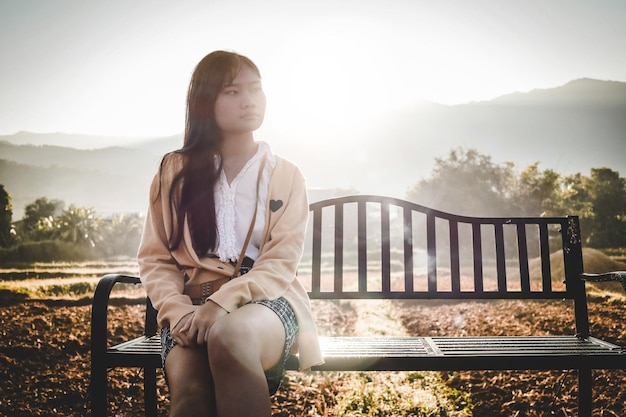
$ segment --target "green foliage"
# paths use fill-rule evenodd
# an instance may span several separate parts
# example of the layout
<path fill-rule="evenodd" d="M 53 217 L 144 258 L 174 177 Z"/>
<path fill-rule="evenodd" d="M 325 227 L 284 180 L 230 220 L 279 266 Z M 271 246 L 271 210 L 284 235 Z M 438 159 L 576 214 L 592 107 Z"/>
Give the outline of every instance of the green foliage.
<path fill-rule="evenodd" d="M 564 214 L 579 214 L 585 244 L 589 246 L 599 248 L 622 247 L 626 246 L 626 179 L 620 177 L 618 172 L 605 168 L 593 168 L 589 177 L 579 174 L 566 177 L 563 182 L 560 206 L 560 212 Z"/>
<path fill-rule="evenodd" d="M 535 162 L 522 171 L 516 179 L 510 192 L 510 200 L 511 214 L 536 216 L 541 215 L 554 215 L 558 209 L 560 185 L 559 183 L 561 176 L 556 172 L 552 170 L 539 171 L 539 162 Z"/>
<path fill-rule="evenodd" d="M 41 197 L 26 206 L 24 212 L 24 216 L 21 223 L 21 231 L 26 239 L 38 241 L 43 240 L 50 239 L 54 231 L 54 218 L 60 214 L 64 206 L 64 202 L 57 199 L 49 200 L 45 197 Z"/>
<path fill-rule="evenodd" d="M 12 265 L 22 263 L 47 262 L 80 261 L 95 259 L 96 253 L 92 250 L 82 245 L 56 240 L 49 240 L 38 242 L 26 242 L 9 249 L 0 249 L 0 262 L 4 265 Z"/>
<path fill-rule="evenodd" d="M 92 207 L 79 207 L 72 204 L 68 208 L 62 209 L 65 204 L 62 200 L 50 200 L 42 196 L 26 207 L 24 219 L 18 223 L 16 231 L 15 247 L 8 251 L 0 252 L 0 259 L 8 260 L 13 264 L 21 262 L 77 261 L 99 258 L 109 258 L 117 256 L 135 256 L 142 232 L 143 220 L 139 214 L 118 214 L 106 219 L 98 215 Z"/>
<path fill-rule="evenodd" d="M 579 174 L 563 176 L 552 170 L 541 171 L 538 163 L 531 164 L 518 175 L 514 170 L 514 165 L 509 162 L 501 164 L 494 163 L 489 156 L 479 154 L 476 150 L 459 148 L 451 151 L 447 159 L 437 159 L 435 167 L 431 176 L 418 182 L 406 195 L 409 200 L 437 209 L 457 214 L 476 216 L 534 216 L 579 215 L 585 244 L 595 248 L 626 247 L 626 179 L 620 177 L 618 172 L 605 168 L 593 168 L 589 177 Z"/>
<path fill-rule="evenodd" d="M 590 195 L 593 207 L 593 215 L 591 218 L 591 228 L 588 236 L 589 244 L 596 247 L 607 247 L 624 245 L 626 241 L 626 179 L 620 178 L 618 173 L 607 168 L 591 169 L 590 186 Z"/>
<path fill-rule="evenodd" d="M 100 239 L 98 249 L 103 255 L 109 257 L 121 255 L 135 256 L 140 241 L 143 225 L 143 218 L 137 213 L 131 214 L 119 214 L 114 216 L 109 220 L 103 223 L 101 228 Z"/>
<path fill-rule="evenodd" d="M 95 291 L 97 283 L 81 282 L 76 282 L 69 284 L 63 284 L 61 283 L 40 288 L 37 292 L 40 295 L 47 297 L 57 297 L 68 296 L 75 297 L 88 295 L 91 296 Z"/>
<path fill-rule="evenodd" d="M 490 216 L 510 214 L 508 199 L 510 195 L 515 178 L 512 163 L 495 164 L 489 156 L 479 154 L 476 150 L 466 150 L 459 148 L 451 151 L 447 159 L 437 158 L 432 177 L 420 180 L 408 193 L 407 198 L 420 204 L 457 214 Z"/>
<path fill-rule="evenodd" d="M 66 209 L 55 219 L 55 227 L 54 236 L 61 240 L 76 243 L 87 244 L 94 246 L 98 239 L 101 226 L 102 218 L 96 214 L 93 207 L 78 207 L 72 204 Z"/>
<path fill-rule="evenodd" d="M 8 192 L 5 190 L 4 185 L 0 184 L 0 247 L 8 247 L 12 240 L 12 207 L 11 198 Z"/>

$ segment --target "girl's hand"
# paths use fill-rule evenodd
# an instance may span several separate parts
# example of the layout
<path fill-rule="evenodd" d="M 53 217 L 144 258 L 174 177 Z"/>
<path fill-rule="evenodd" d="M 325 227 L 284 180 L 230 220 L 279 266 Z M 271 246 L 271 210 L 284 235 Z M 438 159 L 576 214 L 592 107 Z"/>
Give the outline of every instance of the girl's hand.
<path fill-rule="evenodd" d="M 195 334 L 190 332 L 189 331 L 194 314 L 195 316 L 195 311 L 188 314 L 181 319 L 171 331 L 172 336 L 176 343 L 182 346 L 188 347 L 196 345 L 196 340 L 197 338 Z"/>
<path fill-rule="evenodd" d="M 207 343 L 209 333 L 214 323 L 220 318 L 228 314 L 228 312 L 211 300 L 207 300 L 207 302 L 199 307 L 195 312 L 189 323 L 190 325 L 187 334 L 195 336 L 195 343 L 198 345 L 203 345 Z"/>

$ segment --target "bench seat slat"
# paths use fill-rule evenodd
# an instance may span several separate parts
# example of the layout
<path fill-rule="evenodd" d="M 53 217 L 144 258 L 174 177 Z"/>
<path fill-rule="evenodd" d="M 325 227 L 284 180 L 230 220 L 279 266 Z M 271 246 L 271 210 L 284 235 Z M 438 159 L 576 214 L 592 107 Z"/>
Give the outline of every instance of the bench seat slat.
<path fill-rule="evenodd" d="M 582 360 L 603 362 L 608 358 L 622 357 L 622 367 L 626 367 L 626 355 L 621 347 L 594 338 L 582 339 L 575 336 L 539 336 L 507 337 L 478 336 L 474 337 L 321 337 L 320 341 L 326 364 L 313 370 L 340 370 L 375 369 L 398 370 L 418 369 L 429 370 L 456 369 L 525 369 L 535 366 L 539 369 L 557 369 L 580 366 Z M 160 339 L 158 335 L 148 337 L 140 337 L 108 349 L 111 364 L 140 367 L 149 366 L 160 367 Z M 297 357 L 291 357 L 288 363 L 288 369 L 297 369 Z M 458 358 L 462 363 L 436 360 Z M 523 365 L 510 360 L 523 361 Z"/>
<path fill-rule="evenodd" d="M 585 340 L 572 336 L 534 336 L 530 337 L 434 337 L 430 338 L 418 337 L 321 337 L 321 345 L 325 357 L 342 356 L 363 356 L 394 355 L 410 357 L 417 355 L 428 356 L 436 355 L 440 356 L 464 354 L 469 355 L 488 355 L 492 353 L 517 355 L 548 354 L 553 355 L 574 353 L 579 354 L 623 355 L 623 350 L 619 346 L 600 342 L 593 338 Z"/>
<path fill-rule="evenodd" d="M 326 364 L 312 369 L 328 371 L 375 370 L 400 371 L 405 370 L 467 370 L 488 369 L 511 370 L 534 369 L 573 369 L 583 366 L 601 366 L 610 369 L 618 369 L 626 367 L 626 355 L 622 348 L 593 338 L 585 340 L 572 336 L 534 336 L 530 337 L 327 337 L 321 337 L 322 348 Z M 297 369 L 297 360 L 290 362 L 290 369 Z"/>

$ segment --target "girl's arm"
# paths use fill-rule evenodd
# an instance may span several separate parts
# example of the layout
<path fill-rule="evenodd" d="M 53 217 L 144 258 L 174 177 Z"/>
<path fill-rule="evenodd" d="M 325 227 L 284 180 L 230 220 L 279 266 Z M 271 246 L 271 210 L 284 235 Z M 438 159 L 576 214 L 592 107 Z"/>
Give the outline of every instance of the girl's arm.
<path fill-rule="evenodd" d="M 167 158 L 163 163 L 161 169 L 154 177 L 150 190 L 150 201 L 143 232 L 137 255 L 141 280 L 149 297 L 158 313 L 158 321 L 161 326 L 167 325 L 174 328 L 181 318 L 197 309 L 192 303 L 189 297 L 183 294 L 184 288 L 184 278 L 169 248 L 167 229 L 170 219 L 169 190 L 165 183 L 171 179 L 167 173 L 172 171 L 168 169 Z"/>

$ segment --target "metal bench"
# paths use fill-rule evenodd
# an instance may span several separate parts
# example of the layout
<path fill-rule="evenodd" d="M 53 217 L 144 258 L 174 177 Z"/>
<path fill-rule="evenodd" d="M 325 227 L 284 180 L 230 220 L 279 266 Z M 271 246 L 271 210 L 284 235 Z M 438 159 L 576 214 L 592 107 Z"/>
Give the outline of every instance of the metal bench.
<path fill-rule="evenodd" d="M 592 416 L 592 370 L 597 369 L 626 369 L 626 348 L 590 336 L 585 281 L 620 281 L 626 290 L 626 271 L 603 274 L 584 274 L 579 223 L 577 217 L 523 217 L 481 218 L 453 215 L 395 198 L 359 195 L 324 200 L 311 204 L 309 236 L 298 277 L 308 286 L 311 299 L 480 300 L 570 300 L 576 328 L 563 330 L 571 334 L 542 336 L 417 337 L 320 337 L 326 363 L 313 370 L 327 371 L 510 370 L 578 370 L 578 416 Z M 92 316 L 91 399 L 93 417 L 107 414 L 107 369 L 121 367 L 144 368 L 145 410 L 147 416 L 156 416 L 156 371 L 161 365 L 156 313 L 147 299 L 145 335 L 115 346 L 107 346 L 107 311 L 111 289 L 118 283 L 140 283 L 139 278 L 121 275 L 106 275 L 99 282 L 94 297 Z M 292 356 L 288 364 L 290 369 L 298 369 L 297 356 Z"/>

